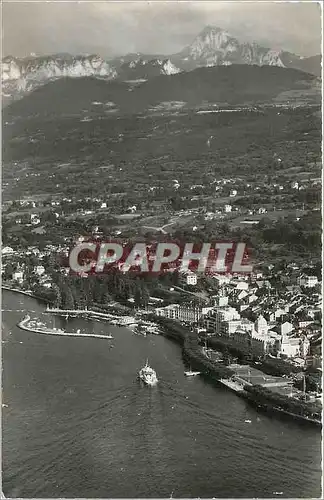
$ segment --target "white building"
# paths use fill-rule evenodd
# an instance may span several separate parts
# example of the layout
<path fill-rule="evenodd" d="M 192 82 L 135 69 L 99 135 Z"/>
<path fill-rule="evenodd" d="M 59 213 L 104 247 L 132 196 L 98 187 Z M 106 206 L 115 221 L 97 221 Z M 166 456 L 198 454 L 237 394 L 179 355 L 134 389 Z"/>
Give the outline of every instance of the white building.
<path fill-rule="evenodd" d="M 232 211 L 232 206 L 228 204 L 226 204 L 224 208 L 226 214 L 227 213 L 228 213 Z"/>
<path fill-rule="evenodd" d="M 185 322 L 190 322 L 190 323 L 199 321 L 202 315 L 202 311 L 201 308 L 194 307 L 182 306 L 178 304 L 172 304 L 165 307 L 155 309 L 155 312 L 158 316 L 162 316 L 167 318 Z"/>
<path fill-rule="evenodd" d="M 299 286 L 308 287 L 310 288 L 315 286 L 318 284 L 318 280 L 317 276 L 311 276 L 303 275 L 298 278 L 297 282 Z"/>
<path fill-rule="evenodd" d="M 34 268 L 34 273 L 38 275 L 38 276 L 42 276 L 40 275 L 44 274 L 45 270 L 44 266 L 40 265 Z"/>
<path fill-rule="evenodd" d="M 288 357 L 294 357 L 299 356 L 300 352 L 300 338 L 288 337 L 286 335 L 282 335 L 280 345 L 280 354 L 285 355 Z"/>
<path fill-rule="evenodd" d="M 212 298 L 214 299 L 214 306 L 219 307 L 224 307 L 228 306 L 228 297 L 226 296 L 221 296 L 223 295 L 216 297 Z"/>
<path fill-rule="evenodd" d="M 220 287 L 225 284 L 228 284 L 231 280 L 231 278 L 229 276 L 220 274 L 217 274 L 213 275 L 213 278 L 216 282 L 219 287 Z"/>
<path fill-rule="evenodd" d="M 308 356 L 310 348 L 310 340 L 306 337 L 302 339 L 300 345 L 300 354 L 302 358 L 306 358 Z"/>
<path fill-rule="evenodd" d="M 6 255 L 13 254 L 14 252 L 14 251 L 11 247 L 7 246 L 5 247 L 3 247 L 2 250 L 2 255 Z"/>
<path fill-rule="evenodd" d="M 254 325 L 255 332 L 259 335 L 266 336 L 268 333 L 269 327 L 268 329 L 268 324 L 265 318 L 261 315 L 260 315 L 255 322 Z"/>
<path fill-rule="evenodd" d="M 286 335 L 292 332 L 294 328 L 293 324 L 289 322 L 284 322 L 280 327 L 280 331 L 282 335 Z"/>
<path fill-rule="evenodd" d="M 230 307 L 220 307 L 211 312 L 206 319 L 207 328 L 211 331 L 221 335 L 227 336 L 234 332 L 238 328 L 240 327 L 240 314 L 234 308 Z"/>
<path fill-rule="evenodd" d="M 38 225 L 40 223 L 40 219 L 38 215 L 36 214 L 31 214 L 30 219 L 32 224 L 34 225 Z"/>
<path fill-rule="evenodd" d="M 197 283 L 197 275 L 193 273 L 190 273 L 186 275 L 186 281 L 187 285 L 196 285 Z"/>
<path fill-rule="evenodd" d="M 14 272 L 12 276 L 13 280 L 17 281 L 18 283 L 22 283 L 23 281 L 24 276 L 24 272 L 21 270 L 16 270 L 18 271 Z"/>
<path fill-rule="evenodd" d="M 244 281 L 241 281 L 237 282 L 235 289 L 236 288 L 238 290 L 248 290 L 249 286 L 250 285 L 246 282 Z"/>

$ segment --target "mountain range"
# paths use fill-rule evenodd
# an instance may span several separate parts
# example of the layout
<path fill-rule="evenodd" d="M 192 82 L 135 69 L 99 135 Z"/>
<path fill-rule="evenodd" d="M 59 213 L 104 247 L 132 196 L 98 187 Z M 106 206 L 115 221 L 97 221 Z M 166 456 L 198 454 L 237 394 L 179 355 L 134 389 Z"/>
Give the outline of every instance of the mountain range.
<path fill-rule="evenodd" d="M 108 81 L 94 77 L 62 78 L 47 83 L 23 98 L 13 102 L 3 110 L 4 125 L 15 122 L 17 118 L 40 118 L 51 119 L 57 117 L 74 117 L 83 122 L 91 121 L 95 118 L 101 119 L 115 114 L 119 115 L 148 113 L 159 114 L 177 114 L 191 110 L 199 112 L 209 113 L 224 109 L 262 107 L 266 105 L 287 105 L 292 106 L 320 104 L 321 92 L 321 82 L 316 76 L 293 69 L 283 68 L 275 66 L 231 65 L 202 68 L 170 75 L 160 75 L 134 85 L 133 82 L 123 82 L 115 79 Z"/>
<path fill-rule="evenodd" d="M 212 26 L 208 26 L 194 38 L 193 42 L 178 53 L 167 56 L 162 55 L 130 54 L 109 60 L 104 60 L 97 55 L 91 55 L 73 56 L 69 54 L 55 54 L 50 56 L 19 58 L 8 56 L 2 60 L 2 75 L 4 104 L 21 97 L 43 85 L 51 81 L 67 77 L 73 78 L 94 77 L 110 81 L 114 80 L 123 82 L 148 80 L 161 75 L 175 75 L 182 72 L 186 72 L 205 67 L 238 65 L 278 66 L 284 68 L 294 68 L 317 76 L 321 76 L 321 56 L 317 55 L 305 58 L 286 51 L 280 51 L 260 46 L 256 43 L 241 42 L 226 31 L 220 28 Z"/>

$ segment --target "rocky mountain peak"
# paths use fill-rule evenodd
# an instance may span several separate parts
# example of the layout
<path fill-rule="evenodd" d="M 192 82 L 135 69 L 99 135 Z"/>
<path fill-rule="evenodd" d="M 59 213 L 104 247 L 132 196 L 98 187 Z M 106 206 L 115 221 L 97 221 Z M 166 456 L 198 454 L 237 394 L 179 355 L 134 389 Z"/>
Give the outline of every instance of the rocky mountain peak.
<path fill-rule="evenodd" d="M 208 66 L 238 64 L 273 65 L 284 66 L 281 56 L 281 52 L 270 49 L 259 45 L 255 42 L 251 43 L 247 42 L 241 42 L 227 31 L 215 26 L 207 26 L 197 35 L 191 44 L 178 54 L 174 56 L 174 61 L 181 69 L 192 69 L 198 66 Z"/>

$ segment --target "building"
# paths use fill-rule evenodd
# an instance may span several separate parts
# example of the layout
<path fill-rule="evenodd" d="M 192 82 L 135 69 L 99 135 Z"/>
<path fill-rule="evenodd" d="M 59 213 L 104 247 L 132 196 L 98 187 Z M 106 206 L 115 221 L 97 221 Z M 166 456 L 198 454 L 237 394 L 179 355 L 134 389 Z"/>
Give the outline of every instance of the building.
<path fill-rule="evenodd" d="M 306 337 L 305 337 L 301 339 L 300 346 L 300 356 L 304 359 L 306 359 L 308 356 L 310 349 L 310 340 Z"/>
<path fill-rule="evenodd" d="M 155 313 L 159 316 L 165 317 L 171 319 L 180 321 L 194 323 L 192 322 L 197 322 L 201 319 L 202 315 L 202 309 L 199 307 L 195 307 L 185 306 L 177 304 L 172 304 L 165 307 L 155 309 Z"/>
<path fill-rule="evenodd" d="M 21 270 L 16 270 L 18 271 L 14 272 L 12 276 L 13 280 L 14 280 L 21 284 L 23 281 L 24 276 L 24 272 Z"/>
<path fill-rule="evenodd" d="M 234 308 L 230 307 L 224 307 L 222 308 L 217 308 L 214 313 L 214 331 L 219 334 L 227 336 L 229 333 L 233 333 L 239 326 L 239 323 L 232 323 L 240 320 L 240 314 Z"/>
<path fill-rule="evenodd" d="M 216 274 L 212 276 L 214 277 L 213 278 L 216 282 L 219 287 L 221 287 L 224 285 L 229 283 L 231 279 L 230 277 L 224 274 Z"/>
<path fill-rule="evenodd" d="M 286 335 L 292 332 L 294 328 L 293 324 L 289 322 L 286 322 L 281 325 L 280 326 L 280 332 L 282 335 Z"/>
<path fill-rule="evenodd" d="M 38 215 L 36 214 L 31 214 L 30 218 L 31 224 L 36 225 L 40 224 L 40 219 Z"/>
<path fill-rule="evenodd" d="M 310 288 L 315 286 L 318 284 L 318 280 L 317 276 L 311 276 L 303 275 L 298 278 L 297 283 L 300 286 L 306 287 Z"/>
<path fill-rule="evenodd" d="M 268 329 L 268 324 L 265 318 L 261 315 L 259 315 L 259 316 L 255 322 L 254 325 L 254 329 L 258 336 L 267 336 L 269 328 Z"/>
<path fill-rule="evenodd" d="M 186 281 L 187 285 L 196 285 L 197 283 L 197 275 L 193 273 L 188 273 L 186 276 Z"/>
<path fill-rule="evenodd" d="M 289 357 L 295 357 L 300 355 L 300 339 L 295 337 L 288 337 L 287 335 L 283 334 L 281 337 L 279 354 Z"/>
<path fill-rule="evenodd" d="M 213 297 L 213 300 L 214 306 L 219 307 L 224 307 L 228 306 L 228 298 L 227 296 L 219 295 L 221 296 Z"/>
<path fill-rule="evenodd" d="M 39 276 L 40 276 L 45 273 L 45 267 L 41 265 L 39 265 L 34 268 L 34 273 L 38 275 Z"/>
<path fill-rule="evenodd" d="M 6 255 L 14 254 L 14 250 L 11 247 L 7 246 L 2 248 L 2 252 L 1 252 L 3 256 Z"/>

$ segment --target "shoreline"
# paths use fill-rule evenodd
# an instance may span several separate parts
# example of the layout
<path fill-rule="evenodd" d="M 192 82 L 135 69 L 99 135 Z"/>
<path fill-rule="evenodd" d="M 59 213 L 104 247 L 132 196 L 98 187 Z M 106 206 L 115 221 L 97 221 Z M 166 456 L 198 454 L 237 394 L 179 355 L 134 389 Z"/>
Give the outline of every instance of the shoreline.
<path fill-rule="evenodd" d="M 322 428 L 322 421 L 305 414 L 299 413 L 294 413 L 283 407 L 279 406 L 279 401 L 276 401 L 276 393 L 271 394 L 271 397 L 261 400 L 255 393 L 256 386 L 246 384 L 239 390 L 231 384 L 231 378 L 234 372 L 225 366 L 213 363 L 206 357 L 199 355 L 199 346 L 197 338 L 193 336 L 191 331 L 187 329 L 180 324 L 176 324 L 173 320 L 163 320 L 159 317 L 161 326 L 163 327 L 163 335 L 172 339 L 182 344 L 184 360 L 189 362 L 193 369 L 199 369 L 202 376 L 218 386 L 235 393 L 238 397 L 242 398 L 258 410 L 261 410 L 279 417 L 288 418 L 302 424 L 308 424 Z"/>
<path fill-rule="evenodd" d="M 27 291 L 16 288 L 13 288 L 7 285 L 1 285 L 1 289 L 12 292 L 22 294 L 29 297 L 39 300 L 43 302 L 48 302 L 47 300 L 42 297 L 37 295 L 32 292 Z"/>
<path fill-rule="evenodd" d="M 198 342 L 197 336 L 187 328 L 171 320 L 155 316 L 153 313 L 149 318 L 156 324 L 162 327 L 162 335 L 173 340 L 182 345 L 182 352 L 184 361 L 190 363 L 191 367 L 201 372 L 202 376 L 218 386 L 236 393 L 237 396 L 245 399 L 250 404 L 258 409 L 274 414 L 289 418 L 302 423 L 307 423 L 321 427 L 323 422 L 304 415 L 291 412 L 284 408 L 279 407 L 274 401 L 265 401 L 263 402 L 256 397 L 252 397 L 248 390 L 244 387 L 239 391 L 231 387 L 229 383 L 223 383 L 230 380 L 235 373 L 229 368 L 224 365 L 216 364 L 204 356 Z M 46 312 L 55 314 L 56 313 L 64 316 L 70 313 L 99 320 L 110 320 L 114 318 L 123 318 L 123 316 L 102 313 L 90 310 L 70 310 L 54 309 L 52 310 L 47 308 Z M 24 319 L 18 323 L 18 327 L 24 330 L 42 334 L 61 336 L 97 338 L 109 339 L 108 336 L 93 334 L 70 333 L 60 332 L 45 332 L 38 329 L 30 329 L 24 325 Z M 36 299 L 39 298 L 27 292 L 2 286 L 5 290 L 18 292 Z M 127 323 L 120 326 L 128 327 Z"/>

